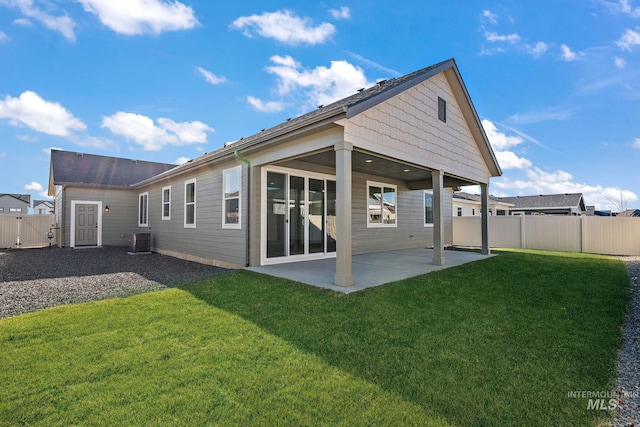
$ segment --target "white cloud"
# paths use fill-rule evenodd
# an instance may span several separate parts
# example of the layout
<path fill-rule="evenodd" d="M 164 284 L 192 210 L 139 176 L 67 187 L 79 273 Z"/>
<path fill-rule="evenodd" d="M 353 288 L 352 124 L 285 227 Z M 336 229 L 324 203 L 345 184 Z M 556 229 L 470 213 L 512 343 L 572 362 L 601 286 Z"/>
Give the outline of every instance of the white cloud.
<path fill-rule="evenodd" d="M 34 181 L 29 184 L 26 184 L 24 187 L 25 190 L 37 192 L 39 196 L 45 197 L 48 198 L 48 191 L 45 189 L 43 187 L 40 183 Z"/>
<path fill-rule="evenodd" d="M 203 67 L 197 67 L 197 71 L 203 76 L 207 82 L 211 84 L 216 85 L 226 82 L 227 80 L 226 78 L 222 76 L 218 76 L 207 70 L 202 68 Z"/>
<path fill-rule="evenodd" d="M 483 10 L 482 13 L 482 17 L 486 19 L 490 24 L 496 25 L 498 22 L 498 15 L 493 13 L 489 10 Z"/>
<path fill-rule="evenodd" d="M 339 9 L 330 9 L 329 12 L 332 16 L 333 18 L 338 19 L 348 19 L 351 17 L 349 8 L 345 6 L 343 6 Z"/>
<path fill-rule="evenodd" d="M 577 53 L 572 51 L 567 45 L 563 44 L 562 44 L 560 48 L 561 50 L 561 59 L 568 62 L 574 61 L 580 59 L 580 57 L 584 55 L 583 53 Z"/>
<path fill-rule="evenodd" d="M 131 35 L 152 34 L 157 35 L 163 32 L 191 29 L 199 24 L 192 8 L 175 0 L 168 2 L 161 0 L 130 0 L 124 1 L 102 0 L 77 0 L 82 4 L 85 11 L 95 14 L 105 26 L 120 34 Z"/>
<path fill-rule="evenodd" d="M 29 184 L 25 185 L 24 189 L 26 190 L 37 191 L 41 191 L 43 190 L 43 186 L 39 183 L 34 181 Z"/>
<path fill-rule="evenodd" d="M 271 60 L 275 65 L 265 68 L 268 72 L 278 77 L 278 92 L 280 96 L 296 94 L 299 89 L 304 92 L 307 100 L 301 107 L 305 109 L 320 105 L 326 105 L 352 94 L 358 89 L 372 86 L 374 83 L 368 81 L 362 69 L 345 61 L 332 61 L 330 67 L 320 66 L 313 69 L 304 69 L 301 64 L 290 56 L 271 56 Z"/>
<path fill-rule="evenodd" d="M 620 0 L 619 5 L 622 12 L 631 16 L 635 18 L 640 18 L 640 7 L 634 8 L 629 4 L 629 0 Z"/>
<path fill-rule="evenodd" d="M 537 42 L 533 45 L 525 45 L 525 50 L 536 58 L 544 54 L 548 49 L 548 45 L 545 43 L 541 41 Z"/>
<path fill-rule="evenodd" d="M 265 102 L 259 99 L 252 96 L 247 96 L 247 101 L 252 105 L 255 110 L 262 112 L 277 112 L 281 111 L 285 108 L 285 104 L 282 102 L 273 101 Z"/>
<path fill-rule="evenodd" d="M 166 145 L 171 145 L 180 146 L 207 142 L 207 132 L 212 132 L 215 130 L 204 123 L 197 121 L 178 123 L 170 119 L 164 118 L 159 118 L 156 125 L 153 120 L 146 116 L 132 113 L 118 112 L 110 117 L 104 117 L 101 127 L 109 129 L 112 133 L 116 134 L 143 146 L 144 150 L 155 151 L 161 150 Z"/>
<path fill-rule="evenodd" d="M 623 50 L 631 51 L 634 46 L 640 45 L 640 32 L 629 29 L 626 29 L 624 33 L 620 39 L 615 43 Z M 640 30 L 640 27 L 636 27 L 636 30 Z"/>
<path fill-rule="evenodd" d="M 0 5 L 19 9 L 23 15 L 29 18 L 32 18 L 40 22 L 50 29 L 58 32 L 71 41 L 75 41 L 76 38 L 74 29 L 76 25 L 74 21 L 66 15 L 54 16 L 49 13 L 38 8 L 33 5 L 33 0 L 0 0 Z M 49 2 L 47 4 L 47 9 L 53 8 L 53 3 Z"/>
<path fill-rule="evenodd" d="M 24 27 L 31 27 L 33 26 L 33 22 L 32 24 L 31 20 L 24 18 L 18 18 L 20 19 L 15 19 L 13 22 L 14 25 L 16 25 Z"/>
<path fill-rule="evenodd" d="M 540 123 L 550 121 L 561 121 L 570 119 L 574 116 L 575 108 L 571 107 L 557 106 L 542 109 L 521 114 L 517 113 L 509 117 L 507 121 L 511 123 L 522 124 Z"/>
<path fill-rule="evenodd" d="M 614 63 L 617 68 L 624 68 L 626 65 L 626 61 L 622 58 L 616 56 L 614 59 Z"/>
<path fill-rule="evenodd" d="M 572 193 L 583 193 L 586 205 L 595 205 L 597 209 L 610 209 L 617 210 L 616 203 L 622 198 L 629 203 L 639 200 L 636 194 L 628 190 L 621 189 L 614 187 L 604 187 L 600 185 L 595 186 L 582 183 L 574 182 L 573 177 L 570 173 L 560 170 L 552 172 L 546 172 L 536 167 L 527 170 L 527 180 L 514 180 L 504 177 L 494 180 L 492 185 L 501 190 L 505 190 L 509 194 L 517 193 L 517 195 L 549 194 Z"/>
<path fill-rule="evenodd" d="M 383 72 L 391 76 L 398 77 L 402 76 L 402 73 L 394 69 L 389 68 L 382 65 L 360 55 L 353 52 L 347 51 L 347 53 L 358 61 L 370 67 Z"/>
<path fill-rule="evenodd" d="M 7 34 L 1 31 L 0 32 L 0 44 L 5 43 L 9 38 Z"/>
<path fill-rule="evenodd" d="M 482 124 L 486 135 L 494 150 L 503 150 L 506 148 L 513 147 L 521 144 L 525 140 L 519 136 L 515 136 L 507 135 L 499 131 L 498 130 L 493 122 L 486 120 L 482 120 Z"/>
<path fill-rule="evenodd" d="M 636 148 L 640 149 L 640 138 L 635 138 L 634 142 L 632 143 L 632 147 L 635 148 Z"/>
<path fill-rule="evenodd" d="M 9 119 L 10 124 L 16 126 L 21 124 L 29 127 L 34 130 L 51 135 L 62 136 L 69 136 L 73 130 L 81 131 L 86 129 L 86 125 L 74 116 L 58 103 L 46 101 L 40 97 L 37 93 L 30 91 L 25 91 L 17 99 L 7 95 L 4 101 L 0 101 L 0 118 Z"/>
<path fill-rule="evenodd" d="M 178 165 L 181 165 L 187 162 L 192 159 L 185 157 L 177 157 L 179 158 L 175 159 L 174 163 Z"/>
<path fill-rule="evenodd" d="M 483 120 L 482 124 L 495 152 L 497 160 L 503 170 L 512 170 L 501 177 L 492 179 L 492 189 L 496 190 L 493 194 L 512 195 L 525 195 L 571 193 L 583 193 L 586 204 L 595 205 L 597 209 L 615 209 L 611 204 L 611 200 L 619 200 L 621 196 L 628 202 L 634 202 L 640 199 L 636 194 L 628 190 L 611 187 L 596 186 L 575 182 L 574 177 L 568 172 L 561 170 L 550 172 L 545 171 L 536 166 L 528 159 L 519 157 L 513 152 L 503 150 L 519 145 L 525 141 L 519 136 L 513 136 L 507 135 L 497 129 L 495 125 L 489 120 Z M 640 149 L 640 138 L 637 138 L 635 143 Z"/>
<path fill-rule="evenodd" d="M 527 169 L 533 167 L 532 163 L 528 159 L 519 157 L 514 153 L 510 151 L 496 151 L 495 154 L 501 169 Z"/>
<path fill-rule="evenodd" d="M 332 24 L 324 22 L 317 26 L 313 26 L 311 19 L 307 17 L 302 18 L 297 16 L 289 10 L 281 10 L 274 12 L 266 12 L 261 15 L 244 16 L 237 19 L 229 26 L 233 29 L 242 30 L 245 36 L 250 37 L 255 33 L 263 37 L 271 38 L 290 45 L 297 45 L 303 43 L 312 45 L 322 43 L 335 33 L 335 28 Z"/>
<path fill-rule="evenodd" d="M 507 35 L 500 35 L 495 32 L 486 31 L 485 36 L 486 40 L 490 42 L 507 42 L 512 44 L 516 43 L 520 41 L 520 36 L 516 33 L 511 34 Z"/>

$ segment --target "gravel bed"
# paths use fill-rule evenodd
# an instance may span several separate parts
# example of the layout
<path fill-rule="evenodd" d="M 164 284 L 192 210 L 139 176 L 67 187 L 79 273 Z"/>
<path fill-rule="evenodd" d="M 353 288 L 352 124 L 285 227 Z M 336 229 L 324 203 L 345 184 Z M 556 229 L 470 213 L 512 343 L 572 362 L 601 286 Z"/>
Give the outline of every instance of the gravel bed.
<path fill-rule="evenodd" d="M 0 318 L 18 315 L 60 305 L 126 296 L 151 291 L 187 285 L 205 279 L 225 274 L 231 270 L 196 263 L 154 253 L 150 254 L 128 255 L 126 248 L 114 247 L 78 250 L 67 248 L 53 248 L 0 251 Z"/>
<path fill-rule="evenodd" d="M 626 263 L 629 276 L 632 283 L 632 295 L 629 310 L 625 319 L 623 330 L 623 345 L 618 355 L 617 380 L 615 391 L 615 395 L 619 397 L 617 404 L 613 427 L 640 427 L 640 257 L 619 257 Z"/>

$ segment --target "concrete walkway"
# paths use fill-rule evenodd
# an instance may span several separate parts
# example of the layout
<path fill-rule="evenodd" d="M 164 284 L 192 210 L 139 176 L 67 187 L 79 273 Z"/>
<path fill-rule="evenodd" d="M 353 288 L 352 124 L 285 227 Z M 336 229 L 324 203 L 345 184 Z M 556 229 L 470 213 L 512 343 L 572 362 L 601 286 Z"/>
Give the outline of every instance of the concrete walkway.
<path fill-rule="evenodd" d="M 352 266 L 355 285 L 348 287 L 341 287 L 333 284 L 336 266 L 335 258 L 287 263 L 282 264 L 245 268 L 248 270 L 296 281 L 323 288 L 345 293 L 349 293 L 395 281 L 471 262 L 488 258 L 488 256 L 473 252 L 450 250 L 445 251 L 445 266 L 436 266 L 432 264 L 433 249 L 406 249 L 359 255 L 354 255 Z"/>

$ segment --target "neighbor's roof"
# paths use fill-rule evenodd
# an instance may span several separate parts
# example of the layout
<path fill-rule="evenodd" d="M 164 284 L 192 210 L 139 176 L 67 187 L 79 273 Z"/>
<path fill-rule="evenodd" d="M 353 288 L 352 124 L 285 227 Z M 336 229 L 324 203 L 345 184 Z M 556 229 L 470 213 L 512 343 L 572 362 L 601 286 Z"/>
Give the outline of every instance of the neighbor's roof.
<path fill-rule="evenodd" d="M 34 200 L 33 202 L 33 206 L 35 207 L 41 204 L 44 204 L 48 206 L 53 207 L 53 201 L 51 200 Z"/>
<path fill-rule="evenodd" d="M 129 187 L 134 184 L 174 168 L 176 165 L 104 156 L 56 150 L 51 150 L 50 191 L 50 196 L 52 190 L 51 185 L 70 185 L 117 187 Z"/>
<path fill-rule="evenodd" d="M 512 209 L 543 209 L 574 208 L 578 207 L 582 210 L 586 210 L 582 193 L 567 193 L 563 194 L 536 195 L 528 196 L 502 197 L 498 199 L 514 205 Z"/>
<path fill-rule="evenodd" d="M 0 193 L 0 197 L 7 196 L 17 199 L 28 204 L 30 204 L 30 200 L 31 196 L 28 194 L 16 194 L 4 193 Z"/>
<path fill-rule="evenodd" d="M 400 77 L 381 81 L 370 87 L 360 89 L 354 94 L 327 105 L 322 105 L 312 111 L 269 128 L 252 135 L 227 144 L 219 149 L 203 155 L 179 166 L 167 174 L 180 173 L 201 166 L 206 163 L 225 157 L 265 142 L 272 141 L 307 127 L 325 123 L 335 122 L 341 118 L 350 118 L 403 92 L 420 83 L 451 69 L 456 77 L 453 81 L 469 108 L 464 108 L 460 101 L 464 111 L 468 111 L 467 119 L 469 122 L 474 139 L 478 142 L 484 159 L 492 172 L 492 176 L 500 176 L 502 172 L 491 147 L 457 67 L 455 60 L 452 58 Z"/>
<path fill-rule="evenodd" d="M 453 193 L 453 198 L 456 199 L 472 201 L 477 202 L 481 202 L 481 196 L 476 194 L 469 193 L 460 191 Z M 510 205 L 511 203 L 503 201 L 500 198 L 489 195 L 488 200 L 497 203 L 502 203 L 506 205 Z"/>

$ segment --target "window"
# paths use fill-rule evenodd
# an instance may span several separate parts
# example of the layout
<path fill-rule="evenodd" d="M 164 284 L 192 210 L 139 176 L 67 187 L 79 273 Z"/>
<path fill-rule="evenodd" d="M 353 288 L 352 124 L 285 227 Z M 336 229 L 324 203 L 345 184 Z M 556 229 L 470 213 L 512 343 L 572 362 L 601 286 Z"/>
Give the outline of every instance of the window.
<path fill-rule="evenodd" d="M 162 188 L 162 220 L 171 220 L 171 186 L 167 186 Z"/>
<path fill-rule="evenodd" d="M 432 227 L 434 222 L 433 201 L 433 193 L 430 191 L 424 191 L 424 223 L 425 227 Z"/>
<path fill-rule="evenodd" d="M 242 171 L 241 166 L 223 170 L 223 228 L 240 228 L 241 226 L 240 218 L 241 182 L 241 175 Z"/>
<path fill-rule="evenodd" d="M 2 207 L 0 207 L 0 213 L 4 213 L 4 208 Z"/>
<path fill-rule="evenodd" d="M 446 101 L 440 97 L 438 97 L 438 119 L 441 121 L 446 123 Z"/>
<path fill-rule="evenodd" d="M 139 195 L 139 212 L 138 227 L 148 227 L 148 191 Z"/>
<path fill-rule="evenodd" d="M 195 228 L 196 224 L 196 180 L 190 180 L 185 182 L 185 195 L 184 218 L 184 227 Z"/>
<path fill-rule="evenodd" d="M 394 185 L 385 184 L 367 181 L 368 193 L 368 227 L 396 227 L 397 211 L 396 201 L 397 187 Z"/>
<path fill-rule="evenodd" d="M 462 207 L 458 207 L 457 210 L 457 216 L 461 217 L 462 215 Z"/>
<path fill-rule="evenodd" d="M 10 208 L 9 211 L 11 213 L 22 213 L 22 208 Z"/>

